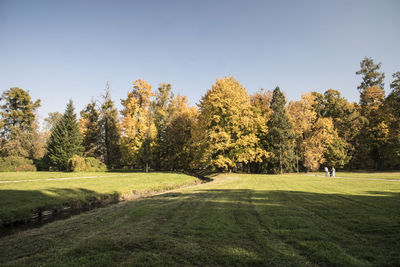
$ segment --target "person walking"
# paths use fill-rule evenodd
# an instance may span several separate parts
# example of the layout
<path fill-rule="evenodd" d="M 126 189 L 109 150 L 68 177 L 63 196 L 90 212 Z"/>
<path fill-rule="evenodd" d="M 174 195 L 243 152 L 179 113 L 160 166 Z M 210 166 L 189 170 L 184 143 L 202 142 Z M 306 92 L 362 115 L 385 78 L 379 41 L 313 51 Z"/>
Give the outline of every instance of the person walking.
<path fill-rule="evenodd" d="M 328 171 L 329 173 L 328 168 L 329 167 L 326 167 L 324 168 L 325 172 L 325 176 L 328 177 Z"/>
<path fill-rule="evenodd" d="M 332 177 L 335 177 L 335 169 L 333 166 L 331 172 L 332 173 Z"/>

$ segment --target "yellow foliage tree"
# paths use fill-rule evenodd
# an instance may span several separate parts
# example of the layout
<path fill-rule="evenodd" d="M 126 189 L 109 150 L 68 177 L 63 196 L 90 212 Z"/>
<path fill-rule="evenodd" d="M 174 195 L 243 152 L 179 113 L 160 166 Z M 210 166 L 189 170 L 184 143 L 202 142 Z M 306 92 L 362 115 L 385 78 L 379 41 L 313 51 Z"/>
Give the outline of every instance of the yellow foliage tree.
<path fill-rule="evenodd" d="M 231 77 L 216 80 L 216 82 L 209 91 L 203 96 L 199 106 L 200 110 L 199 121 L 199 127 L 201 134 L 198 138 L 197 142 L 200 148 L 201 154 L 200 163 L 204 164 L 205 166 L 222 170 L 230 170 L 236 167 L 240 164 L 244 165 L 256 161 L 260 161 L 267 153 L 262 149 L 258 145 L 259 140 L 256 135 L 255 126 L 253 119 L 253 115 L 249 97 L 246 90 L 238 81 Z"/>
<path fill-rule="evenodd" d="M 121 100 L 122 106 L 125 108 L 120 112 L 123 116 L 121 125 L 123 130 L 122 135 L 121 150 L 123 163 L 127 165 L 144 167 L 147 172 L 151 159 L 151 149 L 156 132 L 153 119 L 150 110 L 150 99 L 153 95 L 151 89 L 153 88 L 147 82 L 139 79 L 133 82 L 133 88 L 125 100 Z"/>
<path fill-rule="evenodd" d="M 326 160 L 324 156 L 328 148 L 332 148 L 332 144 L 340 142 L 340 139 L 335 129 L 331 118 L 318 117 L 315 108 L 314 108 L 317 95 L 312 92 L 302 95 L 301 100 L 296 102 L 290 102 L 288 109 L 289 116 L 294 126 L 294 130 L 297 137 L 298 149 L 301 154 L 304 167 L 308 170 L 317 171 L 322 163 Z"/>
<path fill-rule="evenodd" d="M 327 149 L 334 141 L 337 136 L 337 134 L 334 129 L 333 123 L 331 118 L 320 118 L 316 120 L 316 121 L 311 130 L 307 135 L 302 144 L 302 150 L 304 154 L 304 165 L 307 170 L 316 171 L 318 170 L 321 164 L 325 162 L 324 155 Z"/>

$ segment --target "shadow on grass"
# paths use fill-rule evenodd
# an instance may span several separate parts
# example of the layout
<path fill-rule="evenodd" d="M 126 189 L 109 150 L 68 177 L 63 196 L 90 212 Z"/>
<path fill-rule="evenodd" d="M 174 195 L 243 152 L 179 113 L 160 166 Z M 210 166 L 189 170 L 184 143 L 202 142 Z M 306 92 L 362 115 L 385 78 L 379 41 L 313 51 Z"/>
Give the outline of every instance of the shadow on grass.
<path fill-rule="evenodd" d="M 248 265 L 302 266 L 309 265 L 336 266 L 397 265 L 400 261 L 398 250 L 400 243 L 400 194 L 375 191 L 367 192 L 363 195 L 326 194 L 298 191 L 272 190 L 224 189 L 202 189 L 186 192 L 173 192 L 146 198 L 110 209 L 105 209 L 100 213 L 104 221 L 99 221 L 95 215 L 89 227 L 79 223 L 75 234 L 91 231 L 92 239 L 88 239 L 76 244 L 69 250 L 61 248 L 65 253 L 57 258 L 65 264 L 89 262 L 103 264 L 142 265 Z M 52 196 L 35 191 L 0 191 L 0 197 L 4 194 L 20 199 L 44 198 L 49 202 L 74 196 L 97 194 L 88 190 L 55 189 Z M 48 241 L 49 250 L 54 249 L 59 239 Z M 74 240 L 72 236 L 63 236 L 59 238 Z M 113 255 L 108 258 L 103 255 Z"/>
<path fill-rule="evenodd" d="M 158 253 L 178 257 L 183 254 L 184 260 L 192 259 L 188 264 L 197 264 L 199 259 L 205 265 L 278 265 L 282 266 L 297 265 L 347 266 L 386 265 L 397 265 L 400 261 L 398 250 L 400 243 L 400 194 L 387 192 L 365 192 L 365 195 L 327 194 L 297 191 L 273 190 L 275 191 L 253 190 L 210 189 L 208 190 L 197 190 L 192 193 L 174 192 L 144 199 L 130 208 L 153 207 L 152 220 L 145 216 L 135 220 L 151 221 L 150 226 L 139 230 L 147 233 L 144 243 L 151 242 L 145 252 L 141 249 L 135 249 L 135 253 L 144 253 L 149 256 Z M 179 264 L 184 263 L 173 259 L 169 264 Z M 188 243 L 197 250 L 187 250 Z M 154 207 L 165 207 L 159 211 Z"/>

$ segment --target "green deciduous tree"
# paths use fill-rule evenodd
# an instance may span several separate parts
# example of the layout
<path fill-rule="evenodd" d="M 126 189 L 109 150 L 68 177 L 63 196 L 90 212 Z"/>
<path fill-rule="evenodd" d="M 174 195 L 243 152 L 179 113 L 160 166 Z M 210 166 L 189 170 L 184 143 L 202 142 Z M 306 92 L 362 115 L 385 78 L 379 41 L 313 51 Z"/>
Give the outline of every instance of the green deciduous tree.
<path fill-rule="evenodd" d="M 48 142 L 46 158 L 49 164 L 49 166 L 61 171 L 65 171 L 68 170 L 68 160 L 74 155 L 81 156 L 84 150 L 82 143 L 82 136 L 80 132 L 76 116 L 73 105 L 72 100 L 70 100 L 67 106 L 62 118 L 60 119 L 52 130 L 51 135 Z"/>
<path fill-rule="evenodd" d="M 196 126 L 198 115 L 198 109 L 189 106 L 187 97 L 179 95 L 172 99 L 170 105 L 170 109 L 173 111 L 168 121 L 165 126 L 163 149 L 163 165 L 166 170 L 189 170 L 194 157 L 192 150 L 192 140 L 193 132 Z"/>
<path fill-rule="evenodd" d="M 250 101 L 252 109 L 254 125 L 255 125 L 255 134 L 259 141 L 257 145 L 257 149 L 261 150 L 266 152 L 269 147 L 267 140 L 268 128 L 267 123 L 269 120 L 272 112 L 270 107 L 270 103 L 272 98 L 272 91 L 262 89 L 250 96 Z M 249 164 L 251 172 L 264 173 L 268 171 L 267 160 L 269 154 L 265 153 L 260 160 L 254 161 Z"/>
<path fill-rule="evenodd" d="M 171 84 L 162 83 L 155 94 L 155 98 L 151 104 L 151 108 L 157 133 L 154 145 L 154 158 L 155 168 L 159 169 L 164 167 L 163 163 L 165 162 L 166 155 L 169 151 L 170 145 L 167 143 L 165 135 L 166 127 L 170 119 L 172 112 L 171 105 L 171 101 L 173 98 L 172 88 Z"/>

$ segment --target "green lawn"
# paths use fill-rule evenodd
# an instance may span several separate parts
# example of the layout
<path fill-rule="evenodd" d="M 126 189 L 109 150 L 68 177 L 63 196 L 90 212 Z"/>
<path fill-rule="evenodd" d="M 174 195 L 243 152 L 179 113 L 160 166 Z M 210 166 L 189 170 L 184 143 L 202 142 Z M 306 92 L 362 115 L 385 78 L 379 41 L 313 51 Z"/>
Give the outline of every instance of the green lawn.
<path fill-rule="evenodd" d="M 254 266 L 258 265 L 299 266 L 398 266 L 400 262 L 400 181 L 329 178 L 304 175 L 249 175 L 225 174 L 214 177 L 212 182 L 164 194 L 126 202 L 92 211 L 61 221 L 57 221 L 44 226 L 0 238 L 0 265 L 9 266 L 43 265 L 60 266 L 106 266 L 125 265 L 129 266 L 186 265 L 241 265 Z"/>
<path fill-rule="evenodd" d="M 344 172 L 338 171 L 340 172 L 336 172 L 336 177 L 355 178 L 361 178 L 380 179 L 393 179 L 400 180 L 400 174 L 397 172 Z M 310 175 L 319 175 L 324 176 L 325 174 L 324 172 L 320 172 L 318 173 L 310 173 Z"/>
<path fill-rule="evenodd" d="M 43 171 L 39 171 L 37 172 L 0 172 L 0 181 L 8 181 L 31 180 L 38 179 L 61 178 L 76 177 L 97 176 L 114 176 L 123 173 L 105 172 L 83 172 L 79 173 L 71 172 L 53 172 Z"/>
<path fill-rule="evenodd" d="M 163 191 L 189 184 L 195 183 L 198 179 L 187 175 L 174 173 L 115 173 L 108 172 L 84 173 L 36 172 L 26 173 L 0 173 L 0 221 L 5 222 L 11 222 L 30 218 L 34 211 L 39 208 L 44 209 L 53 208 L 72 203 L 79 206 L 94 198 L 100 199 L 109 198 L 128 198 L 134 195 L 149 192 L 156 192 Z"/>

